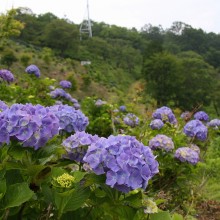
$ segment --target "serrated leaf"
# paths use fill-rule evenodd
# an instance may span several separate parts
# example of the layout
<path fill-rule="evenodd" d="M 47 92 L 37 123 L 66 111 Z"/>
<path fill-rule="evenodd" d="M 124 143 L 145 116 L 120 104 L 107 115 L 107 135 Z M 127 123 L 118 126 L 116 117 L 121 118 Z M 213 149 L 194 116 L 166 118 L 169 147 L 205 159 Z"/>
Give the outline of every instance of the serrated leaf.
<path fill-rule="evenodd" d="M 4 207 L 7 208 L 19 206 L 23 203 L 31 199 L 34 194 L 34 192 L 30 190 L 28 184 L 25 182 L 21 183 L 17 183 L 9 186 L 7 189 L 4 199 Z"/>

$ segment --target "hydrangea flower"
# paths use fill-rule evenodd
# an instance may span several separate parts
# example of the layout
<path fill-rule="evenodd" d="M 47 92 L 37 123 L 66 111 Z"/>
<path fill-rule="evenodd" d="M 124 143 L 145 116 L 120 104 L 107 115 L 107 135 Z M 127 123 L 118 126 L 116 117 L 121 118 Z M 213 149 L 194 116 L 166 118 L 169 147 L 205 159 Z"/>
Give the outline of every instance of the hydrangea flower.
<path fill-rule="evenodd" d="M 119 111 L 124 112 L 126 112 L 126 106 L 123 105 L 119 107 Z"/>
<path fill-rule="evenodd" d="M 151 129 L 156 130 L 160 130 L 164 125 L 163 121 L 160 119 L 155 119 L 151 121 L 150 125 Z"/>
<path fill-rule="evenodd" d="M 5 110 L 9 107 L 4 103 L 6 102 L 4 102 L 0 100 L 0 112 Z"/>
<path fill-rule="evenodd" d="M 193 144 L 189 144 L 189 146 L 188 147 L 195 151 L 200 155 L 200 149 L 197 145 Z"/>
<path fill-rule="evenodd" d="M 76 132 L 79 131 L 85 131 L 86 127 L 89 123 L 88 118 L 79 110 L 77 110 L 73 107 L 66 105 L 55 105 L 50 107 L 51 111 L 54 112 L 54 113 L 59 120 L 59 129 L 70 133 L 74 131 Z"/>
<path fill-rule="evenodd" d="M 62 145 L 64 146 L 67 153 L 65 156 L 65 157 L 71 159 L 69 160 L 74 160 L 78 162 L 83 162 L 83 158 L 85 155 L 87 151 L 88 146 L 97 141 L 100 138 L 96 135 L 94 135 L 94 136 L 83 131 L 81 132 L 77 132 L 73 135 L 72 135 L 65 140 L 63 141 Z"/>
<path fill-rule="evenodd" d="M 176 158 L 182 162 L 189 162 L 189 163 L 194 165 L 198 163 L 199 161 L 199 154 L 195 151 L 192 149 L 188 147 L 181 147 L 177 149 L 174 156 Z"/>
<path fill-rule="evenodd" d="M 162 149 L 168 152 L 173 150 L 174 148 L 174 144 L 171 138 L 170 138 L 165 135 L 159 134 L 157 135 L 149 141 L 149 146 L 152 150 L 161 149 Z"/>
<path fill-rule="evenodd" d="M 14 81 L 14 76 L 10 71 L 5 69 L 1 69 L 0 72 L 0 78 L 5 81 L 9 83 Z"/>
<path fill-rule="evenodd" d="M 25 72 L 27 72 L 29 74 L 33 74 L 37 77 L 40 77 L 40 73 L 41 74 L 39 69 L 36 65 L 32 64 L 28 66 L 25 70 Z"/>
<path fill-rule="evenodd" d="M 105 102 L 107 101 L 101 101 L 103 100 L 100 99 L 96 100 L 95 105 L 95 106 L 99 107 L 107 103 Z"/>
<path fill-rule="evenodd" d="M 208 130 L 206 126 L 204 125 L 203 124 L 200 120 L 192 120 L 188 122 L 184 127 L 183 131 L 186 135 L 190 137 L 194 137 L 198 139 L 199 140 L 203 141 L 206 140 L 208 132 Z"/>
<path fill-rule="evenodd" d="M 148 146 L 145 146 L 141 143 L 134 137 L 130 136 L 122 135 L 114 136 L 112 135 L 107 138 L 101 138 L 97 141 L 90 145 L 84 158 L 83 159 L 92 169 L 97 175 L 106 174 L 106 184 L 113 188 L 123 192 L 128 192 L 135 189 L 139 188 L 146 189 L 148 182 L 158 171 L 158 163 L 155 158 L 151 150 Z"/>
<path fill-rule="evenodd" d="M 209 122 L 207 124 L 208 127 L 213 127 L 214 129 L 218 129 L 220 126 L 220 119 L 214 119 Z"/>
<path fill-rule="evenodd" d="M 66 80 L 62 80 L 62 82 L 61 80 L 59 84 L 62 88 L 66 89 L 67 88 L 71 88 L 72 87 L 72 83 L 71 82 Z"/>
<path fill-rule="evenodd" d="M 139 123 L 139 119 L 136 115 L 132 113 L 128 113 L 123 119 L 124 123 L 127 125 L 131 127 L 134 127 L 138 125 Z"/>
<path fill-rule="evenodd" d="M 188 111 L 183 112 L 180 116 L 180 118 L 185 119 L 190 115 L 190 112 Z"/>
<path fill-rule="evenodd" d="M 12 106 L 1 113 L 1 119 L 3 123 L 1 129 L 4 133 L 6 137 L 6 143 L 9 143 L 8 137 L 17 139 L 17 140 L 22 142 L 24 147 L 33 147 L 37 149 L 45 145 L 47 141 L 57 134 L 58 134 L 59 122 L 58 118 L 49 109 L 44 107 L 40 105 L 35 106 L 31 104 L 13 104 Z"/>
<path fill-rule="evenodd" d="M 79 109 L 80 107 L 80 105 L 76 99 L 72 98 L 72 96 L 64 90 L 60 88 L 56 88 L 56 89 L 52 91 L 49 93 L 51 97 L 55 99 L 58 98 L 63 98 L 71 102 L 75 108 L 75 109 Z"/>
<path fill-rule="evenodd" d="M 198 111 L 200 112 L 197 112 L 194 114 L 194 118 L 198 120 L 207 122 L 209 119 L 209 118 L 208 114 L 203 111 Z"/>
<path fill-rule="evenodd" d="M 168 122 L 172 124 L 176 124 L 177 122 L 177 121 L 174 114 L 173 113 L 171 109 L 165 106 L 164 106 L 160 108 L 159 108 L 153 113 L 152 117 L 155 119 L 161 119 L 164 123 Z"/>

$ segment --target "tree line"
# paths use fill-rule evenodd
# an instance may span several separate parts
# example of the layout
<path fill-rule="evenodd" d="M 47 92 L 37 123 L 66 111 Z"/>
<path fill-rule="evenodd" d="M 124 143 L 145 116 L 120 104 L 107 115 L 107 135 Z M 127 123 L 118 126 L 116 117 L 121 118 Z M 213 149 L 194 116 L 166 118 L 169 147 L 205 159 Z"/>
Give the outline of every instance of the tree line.
<path fill-rule="evenodd" d="M 78 60 L 90 60 L 108 63 L 114 68 L 121 68 L 135 79 L 144 79 L 146 82 L 146 92 L 156 100 L 158 105 L 169 105 L 183 109 L 192 109 L 195 105 L 200 104 L 213 107 L 218 115 L 219 114 L 220 102 L 219 94 L 220 88 L 219 78 L 220 60 L 220 35 L 212 32 L 207 33 L 201 29 L 196 29 L 189 25 L 178 21 L 174 22 L 170 28 L 164 30 L 162 26 L 154 26 L 150 24 L 146 24 L 139 30 L 134 28 L 130 29 L 107 24 L 103 22 L 98 22 L 92 21 L 93 38 L 83 35 L 83 40 L 80 41 L 79 25 L 65 18 L 60 18 L 49 12 L 44 14 L 36 15 L 28 8 L 18 8 L 13 18 L 24 26 L 19 35 L 11 37 L 13 40 L 33 45 L 40 48 L 50 47 L 57 56 Z"/>

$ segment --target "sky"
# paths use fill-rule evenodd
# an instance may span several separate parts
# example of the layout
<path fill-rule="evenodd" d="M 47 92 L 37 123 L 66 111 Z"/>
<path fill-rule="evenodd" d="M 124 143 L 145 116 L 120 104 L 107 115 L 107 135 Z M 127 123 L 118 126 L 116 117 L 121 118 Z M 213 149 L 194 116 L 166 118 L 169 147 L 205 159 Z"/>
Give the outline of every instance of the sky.
<path fill-rule="evenodd" d="M 196 29 L 200 28 L 207 32 L 220 33 L 220 0 L 88 0 L 89 6 L 89 15 L 90 19 L 96 22 L 103 22 L 110 25 L 116 25 L 122 27 L 131 28 L 135 27 L 138 31 L 145 25 L 148 24 L 155 26 L 161 25 L 164 29 L 170 28 L 173 22 L 180 21 L 189 25 Z M 15 8 L 20 7 L 28 7 L 37 15 L 50 12 L 60 18 L 66 18 L 79 25 L 83 20 L 87 18 L 87 0 L 0 0 L 0 13 L 4 13 L 13 7 Z"/>

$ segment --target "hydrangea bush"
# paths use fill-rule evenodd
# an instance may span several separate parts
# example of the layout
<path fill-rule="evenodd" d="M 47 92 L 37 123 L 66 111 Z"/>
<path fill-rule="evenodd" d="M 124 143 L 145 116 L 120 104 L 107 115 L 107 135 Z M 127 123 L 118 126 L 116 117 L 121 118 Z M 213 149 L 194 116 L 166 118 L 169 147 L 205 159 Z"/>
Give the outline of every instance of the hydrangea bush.
<path fill-rule="evenodd" d="M 183 219 L 180 214 L 168 212 L 174 210 L 179 213 L 186 215 L 190 213 L 189 204 L 194 204 L 197 192 L 201 190 L 201 182 L 204 168 L 209 171 L 205 166 L 206 154 L 212 143 L 212 139 L 217 141 L 220 123 L 218 118 L 210 120 L 204 113 L 195 114 L 195 119 L 185 122 L 168 107 L 164 106 L 157 109 L 148 118 L 121 106 L 110 104 L 100 99 L 88 97 L 80 103 L 61 88 L 55 88 L 51 80 L 42 78 L 37 77 L 36 81 L 28 81 L 37 91 L 42 90 L 37 98 L 32 99 L 28 96 L 35 93 L 25 94 L 22 102 L 13 103 L 17 96 L 22 91 L 12 84 L 6 86 L 10 89 L 13 100 L 0 100 L 0 219 L 129 219 L 177 219 Z M 45 105 L 36 103 L 44 100 Z M 28 76 L 24 76 L 23 80 L 29 80 Z M 61 102 L 55 104 L 55 100 Z M 68 105 L 64 100 L 68 101 Z"/>

